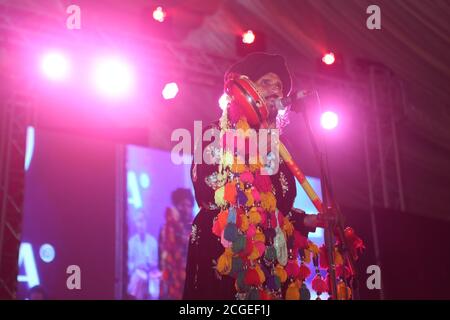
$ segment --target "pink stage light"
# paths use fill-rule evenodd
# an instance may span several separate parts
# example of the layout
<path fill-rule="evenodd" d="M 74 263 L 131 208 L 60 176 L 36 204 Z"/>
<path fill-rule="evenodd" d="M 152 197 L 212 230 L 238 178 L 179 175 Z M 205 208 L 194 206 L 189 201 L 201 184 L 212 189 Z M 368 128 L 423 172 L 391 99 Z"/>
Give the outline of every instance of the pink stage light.
<path fill-rule="evenodd" d="M 67 79 L 69 75 L 70 69 L 70 64 L 68 60 L 62 53 L 58 52 L 49 52 L 42 57 L 41 64 L 41 70 L 45 76 L 49 79 L 53 81 L 61 81 Z"/>
<path fill-rule="evenodd" d="M 325 54 L 322 58 L 322 62 L 328 65 L 330 65 L 334 63 L 335 61 L 335 55 L 331 52 L 329 52 Z"/>
<path fill-rule="evenodd" d="M 175 82 L 171 82 L 166 84 L 162 92 L 163 97 L 167 100 L 175 98 L 179 90 L 179 89 L 176 83 Z"/>
<path fill-rule="evenodd" d="M 242 42 L 246 44 L 252 44 L 255 40 L 255 35 L 252 30 L 248 30 L 242 34 Z"/>
<path fill-rule="evenodd" d="M 132 91 L 134 83 L 134 73 L 132 67 L 125 61 L 116 57 L 110 57 L 110 58 L 99 59 L 94 69 L 93 78 L 93 84 L 101 95 L 110 98 L 124 98 L 129 96 Z"/>
<path fill-rule="evenodd" d="M 166 13 L 161 6 L 158 6 L 153 12 L 153 19 L 159 22 L 163 23 L 166 16 Z"/>
<path fill-rule="evenodd" d="M 321 117 L 320 121 L 323 128 L 327 130 L 331 130 L 337 127 L 338 123 L 339 123 L 339 119 L 337 114 L 331 111 L 325 111 L 321 116 Z"/>

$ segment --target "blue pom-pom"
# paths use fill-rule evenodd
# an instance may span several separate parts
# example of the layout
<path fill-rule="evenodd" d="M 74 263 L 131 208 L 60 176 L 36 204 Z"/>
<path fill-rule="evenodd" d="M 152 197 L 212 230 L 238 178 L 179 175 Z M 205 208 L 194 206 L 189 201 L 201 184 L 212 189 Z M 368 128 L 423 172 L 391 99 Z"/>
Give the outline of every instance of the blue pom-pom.
<path fill-rule="evenodd" d="M 235 223 L 228 223 L 225 228 L 224 233 L 224 237 L 227 241 L 232 242 L 234 242 L 236 239 L 238 235 L 238 229 Z"/>

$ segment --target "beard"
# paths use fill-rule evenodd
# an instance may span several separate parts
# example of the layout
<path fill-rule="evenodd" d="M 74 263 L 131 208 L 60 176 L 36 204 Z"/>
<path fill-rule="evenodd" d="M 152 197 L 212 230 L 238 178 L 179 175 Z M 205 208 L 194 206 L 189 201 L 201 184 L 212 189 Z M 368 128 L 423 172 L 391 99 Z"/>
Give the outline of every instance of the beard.
<path fill-rule="evenodd" d="M 268 110 L 268 122 L 271 123 L 275 123 L 278 114 L 278 110 L 275 104 L 275 100 L 281 98 L 277 95 L 270 95 L 265 98 Z"/>

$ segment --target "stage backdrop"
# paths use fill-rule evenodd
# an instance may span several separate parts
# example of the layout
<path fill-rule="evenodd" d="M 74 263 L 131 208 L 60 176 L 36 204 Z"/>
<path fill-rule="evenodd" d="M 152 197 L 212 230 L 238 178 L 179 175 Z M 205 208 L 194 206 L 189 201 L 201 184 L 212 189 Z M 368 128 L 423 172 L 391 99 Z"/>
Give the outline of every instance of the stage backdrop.
<path fill-rule="evenodd" d="M 115 299 L 116 233 L 116 160 L 117 146 L 111 142 L 50 131 L 29 129 L 27 146 L 26 179 L 22 240 L 19 258 L 18 299 L 26 298 L 28 289 L 35 285 L 41 285 L 51 299 Z M 67 268 L 72 265 L 78 266 L 81 276 L 80 280 L 81 289 L 69 289 L 66 282 L 73 272 L 67 273 Z"/>
<path fill-rule="evenodd" d="M 138 212 L 144 212 L 147 234 L 154 240 L 147 250 L 157 266 L 157 249 L 159 232 L 164 221 L 165 209 L 171 205 L 170 196 L 173 190 L 180 187 L 193 189 L 190 179 L 190 164 L 176 165 L 171 161 L 170 152 L 131 145 L 125 147 L 113 141 L 97 139 L 83 135 L 68 134 L 57 131 L 29 128 L 28 133 L 26 164 L 26 181 L 22 240 L 19 257 L 18 298 L 25 299 L 30 288 L 40 284 L 51 299 L 126 299 L 129 271 L 128 242 L 137 233 L 135 221 Z M 295 206 L 311 213 L 315 213 L 314 207 L 298 184 L 298 193 Z M 68 270 L 69 266 L 79 267 L 81 289 L 68 289 L 67 281 L 73 272 Z M 148 293 L 154 299 L 159 299 L 159 282 L 156 278 L 149 282 Z M 320 195 L 320 180 L 308 177 L 314 188 Z M 322 244 L 322 234 L 319 232 L 311 237 L 318 244 Z M 199 211 L 196 204 L 193 209 L 193 216 Z"/>

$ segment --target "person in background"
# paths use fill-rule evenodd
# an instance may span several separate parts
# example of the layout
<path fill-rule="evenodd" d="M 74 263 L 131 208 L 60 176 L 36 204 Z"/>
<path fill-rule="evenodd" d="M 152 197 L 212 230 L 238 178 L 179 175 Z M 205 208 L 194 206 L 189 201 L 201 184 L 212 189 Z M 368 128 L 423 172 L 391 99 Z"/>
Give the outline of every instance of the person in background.
<path fill-rule="evenodd" d="M 129 239 L 128 246 L 128 267 L 130 278 L 129 277 L 128 293 L 136 299 L 140 300 L 149 299 L 154 299 L 158 297 L 158 284 L 160 273 L 158 270 L 157 240 L 147 232 L 146 220 L 143 211 L 138 211 L 134 218 L 137 233 Z"/>
<path fill-rule="evenodd" d="M 190 189 L 177 188 L 173 193 L 171 197 L 173 207 L 167 208 L 165 214 L 166 219 L 165 223 L 161 229 L 159 239 L 159 264 L 162 275 L 162 279 L 160 283 L 160 299 L 173 300 L 178 300 L 182 298 L 185 279 L 185 269 L 188 244 L 193 216 L 194 197 Z"/>

